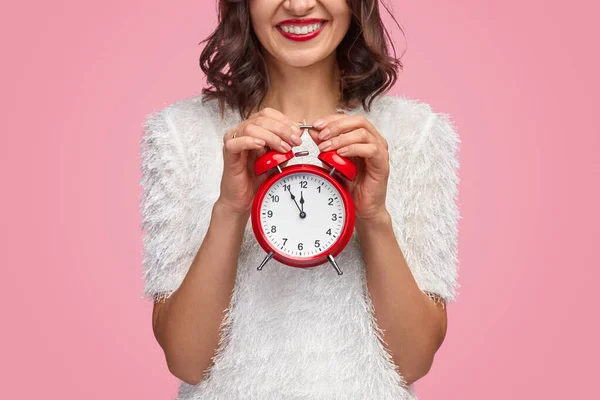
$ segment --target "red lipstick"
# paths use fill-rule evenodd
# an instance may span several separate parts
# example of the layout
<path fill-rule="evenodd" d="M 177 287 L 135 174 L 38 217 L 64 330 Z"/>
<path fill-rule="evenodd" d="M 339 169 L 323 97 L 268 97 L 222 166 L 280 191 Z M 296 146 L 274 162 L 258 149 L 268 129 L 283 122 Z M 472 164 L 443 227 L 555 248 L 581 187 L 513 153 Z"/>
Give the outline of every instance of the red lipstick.
<path fill-rule="evenodd" d="M 288 39 L 296 41 L 304 41 L 312 39 L 320 34 L 327 22 L 326 20 L 320 19 L 305 19 L 303 20 L 286 20 L 279 23 L 276 28 L 282 35 Z M 284 31 L 281 27 L 281 25 L 292 25 L 299 26 L 315 24 L 318 23 L 322 23 L 318 30 L 305 34 L 297 34 Z"/>
<path fill-rule="evenodd" d="M 281 25 L 290 24 L 296 25 L 313 24 L 321 22 L 325 22 L 328 21 L 324 19 L 312 18 L 310 19 L 290 19 L 279 22 L 277 25 Z"/>

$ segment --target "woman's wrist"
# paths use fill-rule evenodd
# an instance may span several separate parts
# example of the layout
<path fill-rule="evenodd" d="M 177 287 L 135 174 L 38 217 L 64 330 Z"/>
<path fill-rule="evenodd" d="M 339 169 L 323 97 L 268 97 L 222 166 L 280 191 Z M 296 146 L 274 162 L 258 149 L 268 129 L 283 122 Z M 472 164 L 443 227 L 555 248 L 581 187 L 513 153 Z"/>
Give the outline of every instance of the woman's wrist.
<path fill-rule="evenodd" d="M 250 209 L 246 210 L 240 210 L 239 207 L 236 207 L 228 203 L 223 199 L 220 196 L 214 204 L 212 212 L 214 217 L 215 215 L 220 219 L 228 220 L 241 223 L 245 226 L 250 215 Z"/>
<path fill-rule="evenodd" d="M 386 208 L 380 212 L 368 217 L 361 217 L 363 218 L 357 216 L 355 224 L 358 231 L 373 230 L 379 231 L 387 228 L 391 228 L 392 224 L 392 219 L 390 214 Z"/>

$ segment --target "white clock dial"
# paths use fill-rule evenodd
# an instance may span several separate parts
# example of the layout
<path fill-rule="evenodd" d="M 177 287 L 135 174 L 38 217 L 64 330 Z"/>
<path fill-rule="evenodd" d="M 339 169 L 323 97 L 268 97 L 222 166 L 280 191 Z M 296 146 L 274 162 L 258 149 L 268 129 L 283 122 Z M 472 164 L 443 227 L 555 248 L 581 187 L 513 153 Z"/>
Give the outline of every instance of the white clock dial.
<path fill-rule="evenodd" d="M 338 190 L 330 182 L 318 175 L 304 172 L 290 174 L 280 179 L 271 186 L 263 198 L 260 208 L 260 225 L 268 241 L 280 252 L 289 256 L 305 258 L 311 258 L 325 252 L 337 241 L 340 236 L 346 220 L 346 215 L 343 200 Z"/>

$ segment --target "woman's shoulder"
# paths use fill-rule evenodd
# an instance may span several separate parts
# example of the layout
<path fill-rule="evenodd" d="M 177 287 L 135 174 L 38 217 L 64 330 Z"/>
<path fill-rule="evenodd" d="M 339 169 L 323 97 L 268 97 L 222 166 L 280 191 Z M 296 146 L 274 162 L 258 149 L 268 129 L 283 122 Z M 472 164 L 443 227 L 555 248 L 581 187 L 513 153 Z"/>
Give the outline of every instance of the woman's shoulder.
<path fill-rule="evenodd" d="M 207 100 L 203 99 L 201 95 L 194 95 L 167 103 L 146 115 L 144 122 L 152 131 L 152 127 L 168 127 L 182 137 L 193 135 L 201 131 L 210 134 L 216 133 L 219 124 L 225 122 L 221 120 L 220 113 L 217 101 L 213 99 Z"/>
<path fill-rule="evenodd" d="M 435 150 L 446 149 L 442 152 L 452 156 L 458 150 L 460 139 L 454 122 L 449 114 L 437 111 L 428 103 L 411 97 L 405 96 L 385 95 L 375 101 L 370 112 L 365 114 L 389 144 L 390 158 L 400 163 L 408 163 L 417 152 L 430 152 Z"/>
<path fill-rule="evenodd" d="M 371 119 L 390 135 L 392 139 L 402 136 L 403 140 L 418 140 L 422 134 L 427 132 L 433 125 L 438 124 L 446 125 L 444 130 L 447 135 L 452 135 L 457 133 L 450 115 L 445 113 L 434 110 L 430 104 L 424 101 L 404 95 L 400 96 L 396 95 L 386 95 L 377 99 L 374 103 L 371 109 Z"/>
<path fill-rule="evenodd" d="M 157 193 L 152 200 L 166 209 L 177 208 L 177 212 L 186 213 L 194 225 L 204 228 L 208 225 L 200 223 L 206 215 L 210 216 L 210 211 L 219 194 L 220 179 L 222 172 L 222 150 L 223 146 L 222 131 L 228 122 L 221 119 L 217 100 L 203 101 L 202 96 L 193 96 L 171 102 L 148 114 L 144 120 L 140 151 L 143 171 L 142 183 L 148 193 L 155 189 Z M 166 189 L 170 190 L 176 204 L 161 192 Z M 147 212 L 155 212 L 149 208 Z"/>
<path fill-rule="evenodd" d="M 143 124 L 145 140 L 154 140 L 160 148 L 167 146 L 176 148 L 186 162 L 198 163 L 203 153 L 214 154 L 221 151 L 223 135 L 233 121 L 232 113 L 227 111 L 223 119 L 221 116 L 218 101 L 213 99 L 207 100 L 203 99 L 202 95 L 196 95 L 176 100 L 166 104 L 146 115 Z"/>

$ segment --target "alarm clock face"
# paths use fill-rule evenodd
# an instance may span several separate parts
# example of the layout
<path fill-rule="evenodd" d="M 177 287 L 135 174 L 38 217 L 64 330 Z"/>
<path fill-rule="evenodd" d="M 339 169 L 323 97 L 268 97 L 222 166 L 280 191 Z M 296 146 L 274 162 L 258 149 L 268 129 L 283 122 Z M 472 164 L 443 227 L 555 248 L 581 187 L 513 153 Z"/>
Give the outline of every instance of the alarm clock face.
<path fill-rule="evenodd" d="M 274 182 L 266 192 L 260 205 L 260 227 L 270 245 L 284 255 L 295 258 L 312 258 L 327 251 L 340 237 L 346 221 L 346 214 L 343 199 L 337 188 L 326 178 L 310 172 L 299 172 L 284 176 Z"/>

